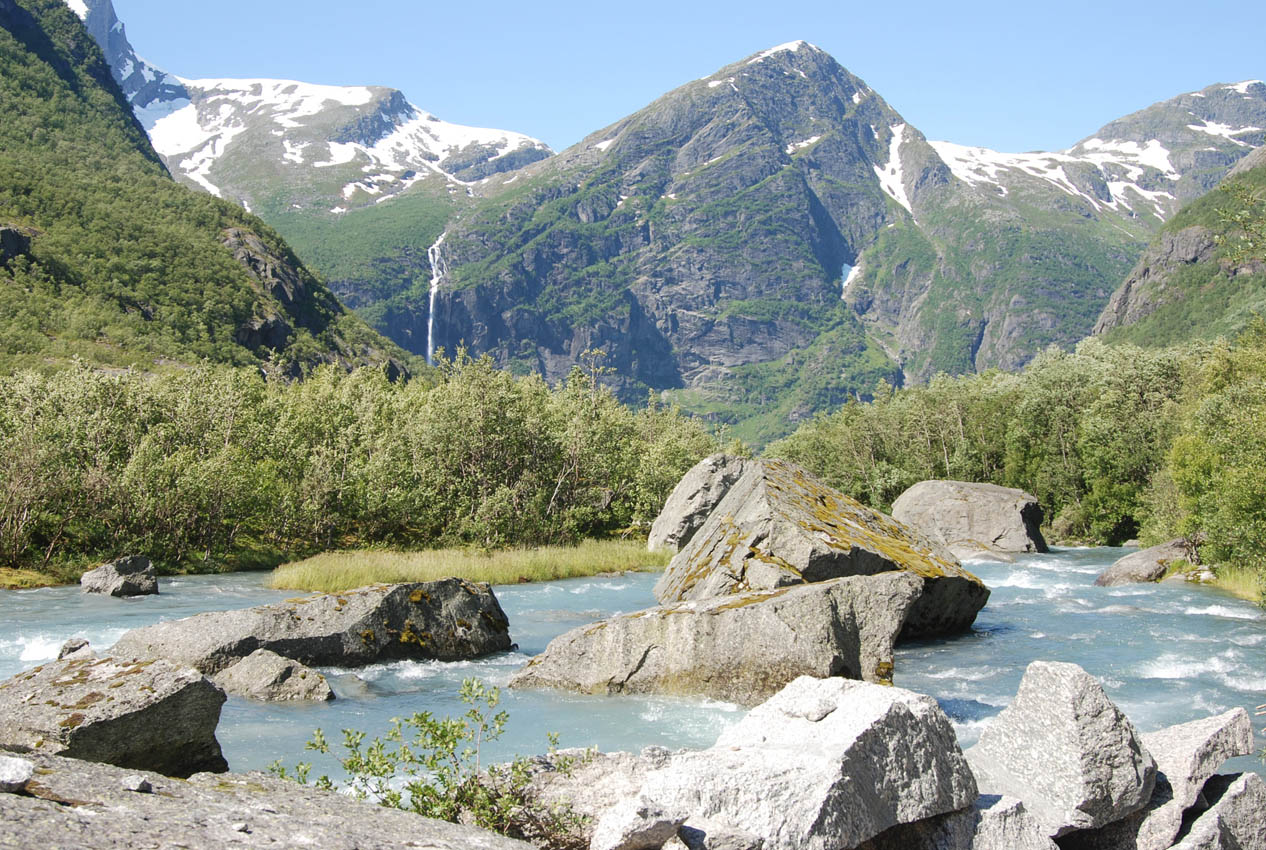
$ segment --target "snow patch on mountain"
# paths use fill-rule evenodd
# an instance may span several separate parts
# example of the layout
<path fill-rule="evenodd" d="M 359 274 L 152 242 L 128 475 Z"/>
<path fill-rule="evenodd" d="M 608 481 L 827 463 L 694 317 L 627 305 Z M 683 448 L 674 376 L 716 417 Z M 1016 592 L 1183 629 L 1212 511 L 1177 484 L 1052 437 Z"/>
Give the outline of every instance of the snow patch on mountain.
<path fill-rule="evenodd" d="M 1251 87 L 1264 84 L 1262 80 L 1248 80 L 1242 82 L 1226 86 L 1226 90 L 1234 91 L 1238 93 L 1246 95 Z"/>
<path fill-rule="evenodd" d="M 901 157 L 901 151 L 906 125 L 902 123 L 892 126 L 888 162 L 882 166 L 877 165 L 873 166 L 884 192 L 891 197 L 913 215 L 913 209 L 905 188 Z"/>
<path fill-rule="evenodd" d="M 1191 124 L 1187 125 L 1188 129 L 1226 138 L 1238 145 L 1246 147 L 1252 147 L 1248 143 L 1233 137 L 1246 133 L 1259 131 L 1263 128 L 1253 127 L 1234 128 L 1226 124 L 1207 120 L 1201 125 Z"/>
<path fill-rule="evenodd" d="M 759 63 L 781 52 L 797 52 L 800 48 L 805 47 L 816 50 L 815 46 L 803 40 L 797 40 L 797 41 L 785 43 L 768 49 L 759 53 L 747 62 L 748 65 Z"/>
<path fill-rule="evenodd" d="M 821 140 L 822 135 L 816 135 L 801 141 L 788 144 L 785 149 L 786 155 L 792 155 L 795 151 L 809 147 Z"/>

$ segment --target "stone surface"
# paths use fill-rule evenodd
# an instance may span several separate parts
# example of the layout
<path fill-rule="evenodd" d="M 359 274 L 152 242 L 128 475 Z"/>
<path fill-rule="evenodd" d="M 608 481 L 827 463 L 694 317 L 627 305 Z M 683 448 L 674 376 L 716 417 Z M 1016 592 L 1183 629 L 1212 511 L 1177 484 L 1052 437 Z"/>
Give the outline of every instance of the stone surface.
<path fill-rule="evenodd" d="M 61 647 L 57 658 L 60 660 L 77 655 L 80 653 L 91 654 L 90 645 L 86 639 L 79 637 L 75 637 L 67 640 Z"/>
<path fill-rule="evenodd" d="M 979 798 L 973 807 L 910 824 L 897 826 L 860 845 L 856 850 L 1061 850 L 1046 834 L 1042 825 L 1029 815 L 1021 801 L 1015 798 L 986 795 Z"/>
<path fill-rule="evenodd" d="M 668 764 L 673 754 L 661 747 L 648 747 L 639 754 L 624 752 L 605 753 L 574 748 L 558 751 L 548 756 L 538 756 L 529 760 L 529 783 L 526 791 L 530 798 L 547 808 L 564 806 L 584 818 L 579 827 L 580 837 L 587 842 L 592 836 L 595 825 L 604 813 L 623 800 L 638 796 L 646 773 Z"/>
<path fill-rule="evenodd" d="M 1032 814 L 1047 827 L 1049 836 L 1058 836 L 1075 830 L 1096 829 L 1138 811 L 1150 801 L 1156 778 L 1156 765 L 1132 724 L 1108 698 L 1097 681 L 1075 664 L 1037 661 L 1028 666 L 1014 701 L 984 728 L 978 742 L 966 754 L 983 793 L 1009 795 L 1021 799 Z"/>
<path fill-rule="evenodd" d="M 63 659 L 18 674 L 0 685 L 0 747 L 66 756 L 184 777 L 199 771 L 228 770 L 215 734 L 225 694 L 197 671 L 161 660 L 134 661 L 105 657 Z"/>
<path fill-rule="evenodd" d="M 320 848 L 324 850 L 391 850 L 408 847 L 436 850 L 531 850 L 531 845 L 471 827 L 437 821 L 261 774 L 199 774 L 186 782 L 148 773 L 153 793 L 137 793 L 123 788 L 123 769 L 39 754 L 31 757 L 39 771 L 27 791 L 38 796 L 0 795 L 0 847 L 87 848 L 116 848 L 122 850 L 182 847 L 188 850 L 222 850 L 226 848 Z"/>
<path fill-rule="evenodd" d="M 663 768 L 647 772 L 640 793 L 665 805 L 762 837 L 768 850 L 834 850 L 853 847 L 900 823 L 910 823 L 965 808 L 977 798 L 977 788 L 949 722 L 932 698 L 896 688 L 847 680 L 800 677 L 724 733 L 710 750 L 676 753 Z"/>
<path fill-rule="evenodd" d="M 1035 497 L 1023 491 L 991 484 L 941 480 L 928 480 L 916 484 L 904 491 L 893 503 L 892 517 L 917 529 L 961 558 L 983 554 L 1044 552 L 1048 549 L 1041 532 L 1042 511 Z"/>
<path fill-rule="evenodd" d="M 34 765 L 27 759 L 5 756 L 0 756 L 0 793 L 11 793 L 21 791 L 34 774 Z"/>
<path fill-rule="evenodd" d="M 112 652 L 120 657 L 167 658 L 196 668 L 213 675 L 262 648 L 311 666 L 359 666 L 382 659 L 404 658 L 454 660 L 476 657 L 511 648 L 507 619 L 489 586 L 452 577 L 433 582 L 372 586 L 335 594 L 326 594 L 237 611 L 211 612 L 129 631 L 117 642 Z"/>
<path fill-rule="evenodd" d="M 81 575 L 80 583 L 83 591 L 120 597 L 158 594 L 157 578 L 152 565 L 148 559 L 141 556 L 129 556 L 105 564 Z"/>
<path fill-rule="evenodd" d="M 1242 774 L 1235 776 L 1219 776 L 1210 781 L 1206 791 L 1211 807 L 1194 822 L 1186 836 L 1173 846 L 1173 850 L 1266 850 L 1266 784 L 1258 774 Z"/>
<path fill-rule="evenodd" d="M 686 814 L 667 810 L 655 802 L 644 797 L 631 797 L 616 804 L 603 813 L 595 825 L 589 846 L 591 850 L 657 850 L 676 835 L 679 828 L 686 819 Z"/>
<path fill-rule="evenodd" d="M 280 656 L 268 650 L 260 649 L 214 676 L 214 682 L 228 693 L 262 701 L 279 702 L 302 700 L 327 701 L 335 697 L 324 675 L 298 662 Z"/>
<path fill-rule="evenodd" d="M 702 818 L 692 818 L 682 825 L 676 836 L 664 845 L 665 850 L 763 850 L 765 843 L 759 836 Z"/>
<path fill-rule="evenodd" d="M 1096 578 L 1095 584 L 1099 586 L 1114 586 L 1120 584 L 1154 582 L 1163 578 L 1170 564 L 1178 560 L 1184 560 L 1192 564 L 1198 563 L 1193 547 L 1184 539 L 1177 539 L 1163 544 L 1145 549 L 1120 558 Z"/>
<path fill-rule="evenodd" d="M 969 627 L 988 598 L 988 589 L 950 554 L 918 532 L 837 492 L 795 465 L 781 461 L 753 461 L 690 541 L 675 557 L 655 587 L 656 596 L 663 605 L 848 576 L 903 571 L 920 577 L 924 589 L 909 615 L 902 636 L 911 637 L 960 631 Z"/>
<path fill-rule="evenodd" d="M 554 639 L 542 654 L 530 660 L 511 681 L 511 687 L 552 687 L 588 693 L 650 693 L 697 694 L 747 705 L 765 700 L 799 675 L 838 676 L 891 684 L 893 672 L 893 645 L 923 587 L 919 577 L 906 573 L 886 573 L 874 576 L 860 576 L 677 604 L 623 615 L 573 630 Z"/>
<path fill-rule="evenodd" d="M 733 485 L 742 475 L 750 461 L 734 455 L 714 454 L 701 461 L 689 470 L 673 490 L 653 524 L 648 539 L 648 548 L 677 551 L 689 541 Z"/>

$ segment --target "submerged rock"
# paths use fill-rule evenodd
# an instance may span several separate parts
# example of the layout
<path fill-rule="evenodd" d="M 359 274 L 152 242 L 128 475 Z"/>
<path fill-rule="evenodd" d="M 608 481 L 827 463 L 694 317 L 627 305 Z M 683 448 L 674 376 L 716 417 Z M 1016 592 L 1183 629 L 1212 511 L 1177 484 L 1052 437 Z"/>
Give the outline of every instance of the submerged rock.
<path fill-rule="evenodd" d="M 167 658 L 213 675 L 261 648 L 309 665 L 358 666 L 384 659 L 466 659 L 511 649 L 507 620 L 490 587 L 455 577 L 433 582 L 373 586 L 236 611 L 211 612 L 129 631 L 116 643 L 111 653 L 121 657 Z"/>
<path fill-rule="evenodd" d="M 969 628 L 990 593 L 980 580 L 966 571 L 952 555 L 920 533 L 839 493 L 793 464 L 781 461 L 753 461 L 685 547 L 676 555 L 654 590 L 662 605 L 851 576 L 901 571 L 917 576 L 924 586 L 907 619 L 902 636 L 909 637 L 955 632 Z"/>
<path fill-rule="evenodd" d="M 315 670 L 291 659 L 284 658 L 268 650 L 260 649 L 214 676 L 214 682 L 228 693 L 262 701 L 275 702 L 298 701 L 326 701 L 334 699 L 334 694 L 324 676 Z"/>
<path fill-rule="evenodd" d="M 1198 562 L 1194 548 L 1185 540 L 1181 538 L 1124 556 L 1116 561 L 1096 579 L 1095 584 L 1099 586 L 1112 586 L 1129 583 L 1143 583 L 1160 581 L 1164 577 L 1170 565 L 1177 561 L 1186 561 L 1193 564 Z"/>
<path fill-rule="evenodd" d="M 18 674 L 0 685 L 0 747 L 64 756 L 184 777 L 196 772 L 228 770 L 215 734 L 225 694 L 197 671 L 161 660 L 138 661 L 85 657 L 60 660 Z"/>
<path fill-rule="evenodd" d="M 129 771 L 106 765 L 89 763 L 39 754 L 30 755 L 37 772 L 23 796 L 0 794 L 0 847 L 47 848 L 116 848 L 120 850 L 149 850 L 156 847 L 180 847 L 189 850 L 222 850 L 226 848 L 320 848 L 324 850 L 394 850 L 403 846 L 434 850 L 532 850 L 532 845 L 476 828 L 435 820 L 258 773 L 197 775 L 184 782 L 152 773 L 141 776 L 152 793 L 128 791 Z"/>
<path fill-rule="evenodd" d="M 798 676 L 843 677 L 890 684 L 893 676 L 893 645 L 922 589 L 922 581 L 911 573 L 860 576 L 682 603 L 627 614 L 575 629 L 555 639 L 511 680 L 510 687 L 552 687 L 588 693 L 651 693 L 694 694 L 749 705 L 765 700 Z"/>
<path fill-rule="evenodd" d="M 1029 664 L 1014 701 L 985 727 L 977 744 L 965 752 L 983 793 L 1017 796 L 1054 837 L 1074 831 L 1102 827 L 1138 811 L 1150 800 L 1156 780 L 1156 764 L 1132 724 L 1107 697 L 1099 683 L 1075 664 L 1039 661 Z"/>
<path fill-rule="evenodd" d="M 128 556 L 103 565 L 82 575 L 80 581 L 83 592 L 102 594 L 118 597 L 127 597 L 158 594 L 157 578 L 152 565 L 148 559 L 140 556 Z"/>
<path fill-rule="evenodd" d="M 1046 552 L 1048 548 L 1041 533 L 1042 510 L 1035 497 L 1023 491 L 991 484 L 929 479 L 911 486 L 894 501 L 892 512 L 894 518 L 916 528 L 961 558 L 980 554 Z"/>
<path fill-rule="evenodd" d="M 721 454 L 714 454 L 701 461 L 689 470 L 675 487 L 653 524 L 648 539 L 648 549 L 664 549 L 676 552 L 686 544 L 741 476 L 751 461 L 737 456 Z"/>

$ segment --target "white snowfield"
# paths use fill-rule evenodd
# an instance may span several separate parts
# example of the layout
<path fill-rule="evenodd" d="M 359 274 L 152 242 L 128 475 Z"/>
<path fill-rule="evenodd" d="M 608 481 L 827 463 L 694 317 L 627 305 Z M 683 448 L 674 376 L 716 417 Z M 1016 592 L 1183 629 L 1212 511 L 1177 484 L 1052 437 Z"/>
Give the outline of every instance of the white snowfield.
<path fill-rule="evenodd" d="M 906 128 L 905 123 L 892 125 L 888 163 L 882 166 L 877 165 L 873 167 L 883 190 L 913 216 L 914 212 L 905 188 L 901 157 L 901 151 Z"/>

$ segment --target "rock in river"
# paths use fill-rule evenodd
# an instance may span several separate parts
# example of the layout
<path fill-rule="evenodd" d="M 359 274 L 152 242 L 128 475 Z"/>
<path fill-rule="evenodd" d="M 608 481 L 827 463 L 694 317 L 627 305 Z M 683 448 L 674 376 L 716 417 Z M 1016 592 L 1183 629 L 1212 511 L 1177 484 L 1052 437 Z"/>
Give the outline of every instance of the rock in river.
<path fill-rule="evenodd" d="M 1181 538 L 1124 556 L 1116 561 L 1096 579 L 1095 584 L 1099 586 L 1113 586 L 1122 584 L 1156 582 L 1164 577 L 1170 565 L 1177 561 L 1186 561 L 1192 564 L 1198 563 L 1194 548 L 1185 540 Z"/>
<path fill-rule="evenodd" d="M 165 658 L 195 667 L 210 676 L 261 648 L 313 666 L 358 666 L 384 659 L 423 659 L 456 660 L 477 657 L 511 648 L 507 619 L 489 586 L 455 578 L 432 582 L 371 586 L 336 594 L 326 594 L 243 610 L 206 613 L 128 631 L 110 652 L 118 657 Z"/>
<path fill-rule="evenodd" d="M 157 578 L 151 563 L 147 558 L 139 556 L 128 556 L 103 565 L 82 575 L 80 581 L 82 590 L 87 593 L 94 593 L 122 597 L 157 594 L 158 590 Z"/>
<path fill-rule="evenodd" d="M 853 576 L 828 581 L 680 603 L 618 616 L 562 634 L 512 678 L 510 687 L 552 687 L 588 693 L 657 693 L 701 695 L 751 706 L 766 699 L 798 676 L 841 677 L 891 684 L 893 669 L 893 645 L 922 589 L 922 580 L 910 573 L 895 572 L 872 576 Z"/>
<path fill-rule="evenodd" d="M 955 557 L 917 531 L 830 488 L 796 465 L 781 461 L 759 460 L 749 462 L 744 473 L 684 548 L 675 557 L 654 589 L 659 602 L 666 604 L 814 582 L 845 576 L 902 571 L 918 576 L 923 584 L 922 593 L 908 616 L 902 637 L 949 633 L 968 629 L 990 594 L 981 581 L 963 569 Z"/>
<path fill-rule="evenodd" d="M 228 693 L 268 702 L 310 701 L 327 701 L 334 698 L 334 694 L 324 676 L 300 663 L 280 656 L 268 650 L 260 649 L 217 674 L 213 681 Z"/>
<path fill-rule="evenodd" d="M 1048 549 L 1040 530 L 1042 511 L 1035 497 L 1021 490 L 984 483 L 974 483 L 946 480 L 927 480 L 911 486 L 894 501 L 892 511 L 893 518 L 916 528 L 961 558 L 981 554 L 1044 552 Z"/>
<path fill-rule="evenodd" d="M 0 685 L 0 747 L 83 759 L 184 777 L 199 771 L 223 771 L 228 769 L 215 734 L 225 693 L 197 671 L 161 660 L 132 661 L 114 658 L 73 657 L 54 662 L 20 673 Z"/>
<path fill-rule="evenodd" d="M 648 539 L 648 549 L 664 549 L 675 552 L 685 545 L 742 475 L 751 461 L 735 455 L 714 454 L 701 461 L 689 470 L 675 487 L 653 524 Z"/>

